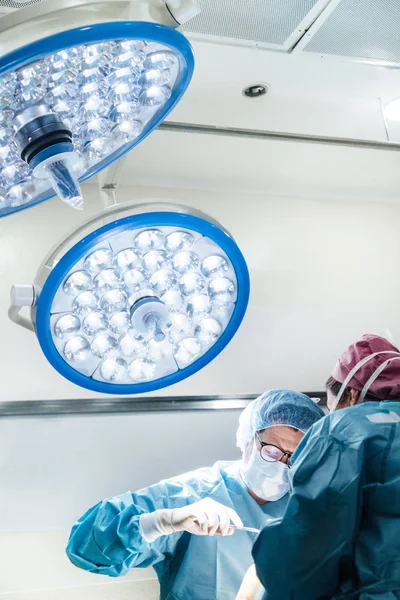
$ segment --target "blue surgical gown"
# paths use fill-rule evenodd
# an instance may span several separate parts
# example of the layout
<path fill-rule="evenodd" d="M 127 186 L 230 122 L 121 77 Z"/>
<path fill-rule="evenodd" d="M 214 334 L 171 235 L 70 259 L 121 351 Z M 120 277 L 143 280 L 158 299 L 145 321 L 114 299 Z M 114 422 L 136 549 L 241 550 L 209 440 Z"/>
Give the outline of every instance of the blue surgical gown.
<path fill-rule="evenodd" d="M 280 516 L 285 508 L 287 497 L 260 507 L 249 494 L 239 472 L 240 462 L 219 462 L 212 467 L 197 470 L 165 481 L 135 493 L 126 493 L 101 502 L 86 512 L 73 527 L 67 549 L 67 554 L 73 564 L 90 572 L 112 576 L 124 575 L 130 568 L 154 566 L 160 583 L 162 600 L 234 600 L 245 574 L 252 562 L 251 551 L 255 534 L 238 531 L 231 536 L 195 536 L 183 531 L 167 536 L 162 536 L 152 543 L 147 543 L 142 536 L 139 521 L 140 515 L 162 508 L 172 509 L 185 506 L 208 497 L 235 510 L 247 526 L 261 528 L 268 518 Z"/>
<path fill-rule="evenodd" d="M 400 402 L 367 402 L 359 406 L 337 411 L 314 425 L 303 439 L 295 453 L 291 472 L 292 490 L 284 515 L 268 524 L 258 537 L 253 552 L 259 577 L 266 589 L 266 600 L 305 600 L 354 598 L 360 600 L 400 600 Z"/>

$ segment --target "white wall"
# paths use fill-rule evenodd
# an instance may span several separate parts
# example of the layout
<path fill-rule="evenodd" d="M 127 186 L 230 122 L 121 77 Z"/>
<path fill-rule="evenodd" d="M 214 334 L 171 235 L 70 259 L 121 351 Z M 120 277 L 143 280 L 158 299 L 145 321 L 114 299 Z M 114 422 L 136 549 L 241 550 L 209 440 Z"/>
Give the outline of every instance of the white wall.
<path fill-rule="evenodd" d="M 252 295 L 247 316 L 235 339 L 215 362 L 190 379 L 161 393 L 165 395 L 255 393 L 274 386 L 313 390 L 321 389 L 337 354 L 352 340 L 366 331 L 381 332 L 387 327 L 400 340 L 397 300 L 400 290 L 398 273 L 400 209 L 398 205 L 307 200 L 182 190 L 120 187 L 117 199 L 163 197 L 178 200 L 207 212 L 221 221 L 235 236 L 247 260 L 252 278 Z M 234 436 L 238 414 L 234 412 L 181 413 L 39 419 L 5 419 L 0 422 L 0 556 L 1 563 L 0 590 L 6 600 L 23 600 L 80 598 L 81 589 L 88 598 L 152 598 L 134 579 L 150 577 L 149 573 L 131 573 L 123 584 L 114 583 L 105 591 L 107 580 L 79 572 L 68 564 L 63 551 L 70 525 L 89 505 L 106 496 L 143 486 L 167 476 L 235 455 Z M 2 376 L 0 400 L 96 397 L 62 379 L 46 362 L 33 335 L 7 321 L 8 289 L 12 283 L 30 283 L 42 258 L 51 245 L 83 217 L 55 200 L 0 222 L 0 360 Z M 99 197 L 95 186 L 85 186 L 86 214 L 98 210 Z"/>
<path fill-rule="evenodd" d="M 163 392 L 167 394 L 221 394 L 256 393 L 268 387 L 287 386 L 299 389 L 321 389 L 336 356 L 349 341 L 365 332 L 378 332 L 389 326 L 400 339 L 397 301 L 400 290 L 398 273 L 400 206 L 395 204 L 351 203 L 239 195 L 185 190 L 129 188 L 120 187 L 117 199 L 160 197 L 175 199 L 205 211 L 220 220 L 235 236 L 247 260 L 250 271 L 252 288 L 249 310 L 235 339 L 216 361 L 195 376 Z M 83 216 L 53 199 L 43 205 L 0 221 L 0 329 L 2 333 L 0 360 L 2 371 L 1 400 L 95 397 L 95 393 L 83 390 L 62 379 L 47 363 L 33 334 L 16 326 L 7 319 L 9 289 L 12 283 L 31 283 L 38 265 L 49 248 L 67 231 L 81 220 Z M 100 200 L 95 186 L 85 186 L 86 214 L 98 210 Z"/>

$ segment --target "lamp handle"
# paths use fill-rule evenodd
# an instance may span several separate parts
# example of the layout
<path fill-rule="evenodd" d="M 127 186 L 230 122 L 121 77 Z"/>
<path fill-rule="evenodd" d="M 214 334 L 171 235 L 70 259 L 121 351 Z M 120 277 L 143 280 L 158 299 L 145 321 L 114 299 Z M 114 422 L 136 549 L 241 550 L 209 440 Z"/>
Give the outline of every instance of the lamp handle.
<path fill-rule="evenodd" d="M 21 309 L 24 307 L 31 307 L 35 305 L 40 294 L 40 288 L 32 285 L 13 285 L 11 289 L 10 298 L 10 306 L 8 311 L 8 315 L 11 321 L 24 328 L 30 331 L 35 331 L 34 325 L 31 319 L 20 314 Z"/>
<path fill-rule="evenodd" d="M 34 332 L 34 326 L 30 318 L 24 316 L 20 314 L 22 307 L 18 306 L 10 306 L 8 310 L 8 315 L 11 321 L 24 328 L 30 331 Z"/>

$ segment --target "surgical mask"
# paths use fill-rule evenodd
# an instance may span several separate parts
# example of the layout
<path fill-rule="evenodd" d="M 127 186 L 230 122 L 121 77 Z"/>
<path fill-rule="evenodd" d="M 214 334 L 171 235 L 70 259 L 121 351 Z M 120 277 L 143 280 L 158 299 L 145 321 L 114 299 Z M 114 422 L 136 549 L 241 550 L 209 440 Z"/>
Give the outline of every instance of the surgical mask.
<path fill-rule="evenodd" d="M 380 351 L 372 354 L 366 357 L 357 363 L 349 373 L 343 383 L 337 395 L 334 403 L 330 411 L 334 413 L 348 385 L 358 370 L 376 356 L 384 354 L 395 355 L 390 357 L 377 368 L 365 384 L 361 392 L 358 400 L 358 404 L 362 404 L 371 386 L 386 367 L 390 363 L 395 360 L 400 360 L 399 352 L 387 350 L 389 351 Z"/>
<path fill-rule="evenodd" d="M 258 449 L 254 443 L 252 454 L 248 462 L 242 461 L 241 472 L 242 477 L 247 486 L 260 498 L 267 501 L 276 501 L 283 497 L 290 489 L 289 479 L 288 474 L 289 470 L 287 465 L 279 461 L 273 462 L 268 462 L 262 459 Z"/>

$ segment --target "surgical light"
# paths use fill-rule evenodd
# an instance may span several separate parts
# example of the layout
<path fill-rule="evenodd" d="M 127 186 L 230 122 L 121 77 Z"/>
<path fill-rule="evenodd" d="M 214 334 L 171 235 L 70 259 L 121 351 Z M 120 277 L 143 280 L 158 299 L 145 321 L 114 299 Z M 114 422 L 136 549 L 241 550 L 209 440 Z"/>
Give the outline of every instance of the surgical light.
<path fill-rule="evenodd" d="M 188 377 L 212 361 L 227 345 L 239 327 L 245 313 L 249 296 L 249 277 L 245 260 L 231 235 L 218 223 L 202 213 L 180 206 L 158 201 L 113 206 L 89 221 L 68 237 L 45 259 L 32 286 L 13 286 L 9 315 L 14 322 L 35 331 L 44 354 L 55 369 L 64 377 L 82 387 L 99 392 L 115 394 L 136 394 L 162 388 Z M 31 306 L 30 321 L 19 313 L 23 306 Z"/>
<path fill-rule="evenodd" d="M 76 210 L 84 207 L 79 183 L 96 174 L 139 143 L 163 120 L 184 94 L 193 73 L 193 57 L 190 45 L 184 36 L 172 29 L 197 12 L 195 0 L 151 0 L 147 3 L 136 0 L 93 0 L 48 0 L 0 19 L 0 209 L 0 217 L 29 207 L 56 194 Z"/>

